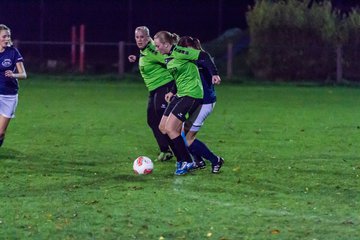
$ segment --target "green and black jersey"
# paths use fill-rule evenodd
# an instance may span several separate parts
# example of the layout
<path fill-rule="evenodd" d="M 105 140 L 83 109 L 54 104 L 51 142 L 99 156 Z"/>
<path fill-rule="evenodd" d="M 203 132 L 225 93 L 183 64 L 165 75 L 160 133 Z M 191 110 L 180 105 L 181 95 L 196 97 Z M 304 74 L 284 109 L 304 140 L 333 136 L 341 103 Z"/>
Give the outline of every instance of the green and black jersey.
<path fill-rule="evenodd" d="M 175 80 L 177 90 L 177 94 L 179 97 L 188 96 L 195 98 L 202 99 L 203 97 L 203 89 L 201 79 L 199 73 L 198 68 L 195 62 L 199 57 L 201 51 L 199 50 L 177 46 L 173 46 L 172 50 L 166 58 L 166 65 L 171 74 Z"/>
<path fill-rule="evenodd" d="M 151 91 L 154 90 L 161 86 L 165 85 L 165 84 L 170 82 L 175 79 L 170 75 L 168 70 L 166 69 L 165 60 L 165 56 L 156 51 L 155 46 L 151 39 L 145 48 L 140 50 L 139 66 L 140 72 L 142 76 L 146 86 L 150 92 Z"/>

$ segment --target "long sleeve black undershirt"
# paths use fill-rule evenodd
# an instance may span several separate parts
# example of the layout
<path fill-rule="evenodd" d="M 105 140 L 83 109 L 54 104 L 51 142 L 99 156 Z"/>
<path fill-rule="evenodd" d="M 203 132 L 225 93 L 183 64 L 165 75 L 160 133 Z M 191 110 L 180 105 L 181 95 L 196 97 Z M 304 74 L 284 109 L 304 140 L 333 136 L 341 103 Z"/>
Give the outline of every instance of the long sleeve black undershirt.
<path fill-rule="evenodd" d="M 199 67 L 202 67 L 208 70 L 212 76 L 217 75 L 219 75 L 218 70 L 212 58 L 209 53 L 205 52 L 206 51 L 201 51 L 199 55 L 199 57 L 197 61 L 196 62 Z"/>

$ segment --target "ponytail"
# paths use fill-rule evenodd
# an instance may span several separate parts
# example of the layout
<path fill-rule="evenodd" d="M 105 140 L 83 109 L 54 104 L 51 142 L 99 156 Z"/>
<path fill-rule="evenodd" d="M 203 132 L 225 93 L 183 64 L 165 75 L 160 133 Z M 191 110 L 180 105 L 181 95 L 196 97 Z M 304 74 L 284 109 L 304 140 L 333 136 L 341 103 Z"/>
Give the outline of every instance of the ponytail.
<path fill-rule="evenodd" d="M 160 39 L 158 40 L 162 43 L 169 43 L 171 45 L 177 44 L 180 38 L 176 33 L 171 33 L 167 31 L 161 31 L 157 33 L 156 33 L 154 37 L 154 39 Z"/>

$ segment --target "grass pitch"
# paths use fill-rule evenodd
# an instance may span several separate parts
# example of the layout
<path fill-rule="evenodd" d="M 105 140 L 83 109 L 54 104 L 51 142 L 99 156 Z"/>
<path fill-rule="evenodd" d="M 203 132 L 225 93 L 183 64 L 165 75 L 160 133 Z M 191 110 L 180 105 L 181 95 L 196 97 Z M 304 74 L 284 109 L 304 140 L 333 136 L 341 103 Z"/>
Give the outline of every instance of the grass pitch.
<path fill-rule="evenodd" d="M 17 118 L 10 123 L 5 143 L 0 150 L 0 238 L 7 239 L 258 239 L 360 239 L 360 159 L 359 155 L 360 143 L 360 88 L 273 86 L 222 85 L 217 88 L 218 102 L 213 112 L 198 135 L 214 152 L 225 158 L 225 164 L 219 175 L 210 174 L 210 167 L 184 176 L 174 176 L 174 161 L 162 163 L 156 161 L 154 173 L 147 176 L 135 176 L 132 171 L 133 160 L 140 155 L 146 155 L 155 160 L 158 151 L 150 130 L 146 124 L 147 91 L 142 83 L 99 81 L 73 81 L 68 77 L 36 76 L 21 82 L 20 102 L 17 111 Z"/>

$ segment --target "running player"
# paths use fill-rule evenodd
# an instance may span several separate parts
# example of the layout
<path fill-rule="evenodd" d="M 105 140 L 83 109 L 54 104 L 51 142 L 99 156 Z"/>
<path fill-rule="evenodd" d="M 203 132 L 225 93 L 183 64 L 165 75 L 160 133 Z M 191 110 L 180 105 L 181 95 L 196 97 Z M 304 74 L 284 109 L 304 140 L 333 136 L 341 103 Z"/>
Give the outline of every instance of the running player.
<path fill-rule="evenodd" d="M 203 94 L 203 90 L 201 80 L 197 66 L 192 62 L 203 58 L 205 54 L 204 52 L 191 48 L 185 48 L 176 45 L 179 39 L 178 35 L 170 33 L 166 31 L 161 31 L 156 34 L 154 38 L 156 49 L 161 53 L 166 55 L 166 60 L 167 67 L 175 79 L 177 91 L 175 96 L 172 99 L 169 105 L 165 111 L 160 123 L 160 129 L 163 133 L 167 133 L 173 142 L 177 159 L 177 167 L 175 173 L 177 175 L 181 175 L 185 174 L 195 166 L 189 152 L 181 135 L 181 131 L 184 121 L 190 118 L 199 111 L 202 104 Z"/>
<path fill-rule="evenodd" d="M 202 158 L 209 160 L 212 164 L 212 173 L 219 173 L 220 169 L 224 163 L 224 159 L 216 155 L 201 141 L 195 138 L 198 131 L 199 131 L 205 120 L 212 112 L 215 106 L 216 100 L 216 94 L 214 84 L 220 84 L 221 80 L 217 68 L 210 55 L 202 49 L 201 43 L 198 39 L 186 36 L 180 38 L 178 45 L 185 47 L 190 47 L 206 53 L 202 58 L 196 61 L 202 82 L 204 94 L 203 101 L 201 108 L 197 115 L 195 114 L 184 123 L 184 130 L 186 137 L 186 141 L 190 152 L 194 158 L 196 164 L 196 168 L 204 169 L 206 165 Z"/>
<path fill-rule="evenodd" d="M 9 124 L 11 119 L 15 117 L 15 111 L 17 106 L 18 100 L 18 91 L 19 87 L 18 83 L 18 79 L 25 78 L 27 77 L 23 62 L 23 58 L 19 52 L 16 48 L 12 47 L 11 35 L 10 28 L 3 24 L 0 24 L 0 91 L 0 146 L 3 144 L 5 136 L 6 130 Z"/>
<path fill-rule="evenodd" d="M 156 51 L 153 41 L 150 36 L 149 29 L 145 26 L 140 26 L 135 29 L 135 40 L 137 45 L 140 50 L 139 65 L 140 72 L 147 88 L 148 88 L 149 94 L 147 110 L 147 122 L 153 133 L 161 152 L 157 158 L 160 161 L 166 161 L 172 158 L 173 155 L 169 147 L 170 140 L 168 136 L 159 130 L 159 124 L 162 116 L 167 106 L 167 103 L 164 97 L 169 91 L 175 83 L 173 78 L 166 68 L 164 57 L 163 55 Z M 135 62 L 137 58 L 135 55 L 130 55 L 128 58 L 130 62 Z"/>

